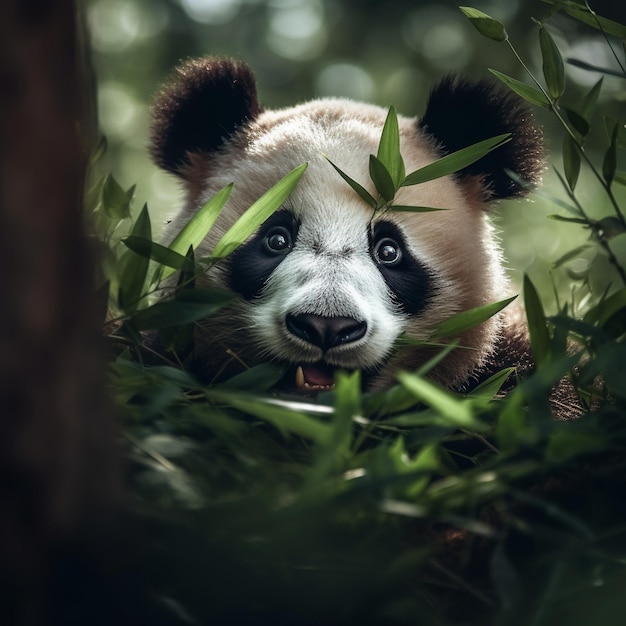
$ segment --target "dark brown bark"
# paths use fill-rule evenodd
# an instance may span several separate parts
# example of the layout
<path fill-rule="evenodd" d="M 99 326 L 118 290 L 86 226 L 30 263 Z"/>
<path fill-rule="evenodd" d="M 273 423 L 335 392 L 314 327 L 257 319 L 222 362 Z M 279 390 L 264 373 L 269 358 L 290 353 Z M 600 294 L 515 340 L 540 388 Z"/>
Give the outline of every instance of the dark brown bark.
<path fill-rule="evenodd" d="M 0 265 L 3 274 L 0 283 L 0 583 L 6 603 L 0 609 L 0 623 L 36 624 L 49 622 L 51 577 L 65 545 L 96 532 L 96 521 L 105 519 L 111 508 L 116 480 L 113 447 L 113 429 L 106 401 L 93 294 L 94 261 L 85 236 L 82 203 L 85 168 L 89 94 L 84 87 L 81 36 L 74 2 L 67 0 L 4 0 L 0 5 Z"/>

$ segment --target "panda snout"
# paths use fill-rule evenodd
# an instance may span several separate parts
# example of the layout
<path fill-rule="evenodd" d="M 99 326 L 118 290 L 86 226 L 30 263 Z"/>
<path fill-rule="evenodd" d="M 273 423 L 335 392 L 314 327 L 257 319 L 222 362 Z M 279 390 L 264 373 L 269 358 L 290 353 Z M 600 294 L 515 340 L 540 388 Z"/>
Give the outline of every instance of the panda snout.
<path fill-rule="evenodd" d="M 318 347 L 325 352 L 335 347 L 355 342 L 364 337 L 367 330 L 367 323 L 353 318 L 340 316 L 328 317 L 312 314 L 300 314 L 296 315 L 288 314 L 286 318 L 286 327 L 289 332 L 296 337 Z"/>

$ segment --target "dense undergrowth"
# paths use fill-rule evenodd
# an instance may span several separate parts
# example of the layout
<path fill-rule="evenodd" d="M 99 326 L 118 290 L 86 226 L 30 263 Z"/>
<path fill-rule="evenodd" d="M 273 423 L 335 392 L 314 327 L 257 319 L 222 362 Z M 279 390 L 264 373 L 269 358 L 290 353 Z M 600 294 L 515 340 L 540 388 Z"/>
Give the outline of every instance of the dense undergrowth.
<path fill-rule="evenodd" d="M 626 617 L 621 589 L 626 582 L 626 345 L 626 219 L 614 189 L 626 181 L 617 164 L 626 142 L 625 121 L 606 118 L 601 109 L 602 79 L 578 102 L 567 100 L 564 63 L 545 23 L 537 22 L 544 77 L 522 82 L 492 70 L 498 78 L 532 104 L 550 110 L 562 127 L 563 151 L 553 159 L 565 192 L 543 189 L 566 212 L 555 218 L 588 231 L 588 242 L 557 261 L 555 271 L 566 271 L 568 262 L 585 251 L 591 263 L 606 267 L 603 284 L 572 276 L 571 300 L 549 303 L 559 313 L 549 318 L 530 280 L 525 281 L 523 294 L 537 370 L 504 398 L 498 392 L 509 372 L 503 371 L 466 396 L 444 390 L 428 380 L 429 363 L 421 371 L 400 373 L 397 386 L 385 392 L 361 393 L 359 372 L 339 374 L 334 389 L 313 401 L 270 393 L 283 371 L 273 364 L 256 367 L 224 383 L 204 386 L 186 370 L 195 322 L 227 306 L 235 296 L 226 292 L 194 288 L 194 277 L 225 257 L 283 202 L 305 168 L 296 169 L 259 200 L 207 258 L 194 258 L 194 250 L 227 200 L 230 187 L 217 194 L 168 248 L 153 243 L 147 207 L 131 220 L 133 189 L 123 190 L 110 176 L 96 183 L 88 196 L 95 224 L 104 241 L 102 301 L 108 300 L 107 332 L 116 348 L 111 384 L 128 458 L 128 490 L 144 536 L 141 568 L 148 588 L 163 610 L 182 623 L 368 624 L 620 624 Z M 397 151 L 393 109 L 370 170 L 380 197 L 362 196 L 376 210 L 394 210 L 392 198 L 400 185 L 423 182 L 425 173 L 406 176 Z M 614 51 L 624 81 L 624 53 L 615 43 L 626 38 L 626 27 L 595 15 L 583 2 L 549 2 L 552 12 L 563 12 L 595 29 Z M 548 392 L 564 375 L 571 383 L 584 414 L 571 421 L 555 420 Z M 472 8 L 462 9 L 479 32 L 517 54 L 502 25 Z M 580 202 L 576 187 L 581 169 L 593 180 L 610 211 L 599 217 Z M 432 339 L 438 341 L 497 312 L 503 302 L 453 317 Z M 455 171 L 507 138 L 437 161 L 432 176 Z M 143 331 L 158 332 L 171 357 L 157 356 L 141 345 Z M 158 297 L 167 278 L 178 285 L 165 300 Z"/>

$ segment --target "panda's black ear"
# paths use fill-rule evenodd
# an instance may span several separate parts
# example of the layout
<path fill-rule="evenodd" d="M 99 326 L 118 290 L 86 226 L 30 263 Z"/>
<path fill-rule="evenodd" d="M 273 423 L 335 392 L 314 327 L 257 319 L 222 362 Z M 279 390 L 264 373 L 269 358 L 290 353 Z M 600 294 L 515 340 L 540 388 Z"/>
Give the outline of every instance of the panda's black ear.
<path fill-rule="evenodd" d="M 432 90 L 425 113 L 419 124 L 424 131 L 435 138 L 443 154 L 448 154 L 488 138 L 506 133 L 511 133 L 511 140 L 458 173 L 459 177 L 480 176 L 491 199 L 523 197 L 532 186 L 538 183 L 544 164 L 543 135 L 526 103 L 514 93 L 496 87 L 488 81 L 475 82 L 447 77 Z M 507 175 L 507 169 L 513 172 L 526 183 L 521 184 Z"/>
<path fill-rule="evenodd" d="M 173 78 L 155 98 L 152 111 L 153 119 L 151 137 L 151 152 L 156 163 L 167 170 L 176 173 L 188 162 L 189 155 L 193 153 L 211 153 L 224 144 L 235 131 L 256 118 L 261 110 L 257 98 L 256 84 L 252 70 L 243 62 L 231 59 L 215 57 L 206 57 L 185 62 L 176 69 Z"/>

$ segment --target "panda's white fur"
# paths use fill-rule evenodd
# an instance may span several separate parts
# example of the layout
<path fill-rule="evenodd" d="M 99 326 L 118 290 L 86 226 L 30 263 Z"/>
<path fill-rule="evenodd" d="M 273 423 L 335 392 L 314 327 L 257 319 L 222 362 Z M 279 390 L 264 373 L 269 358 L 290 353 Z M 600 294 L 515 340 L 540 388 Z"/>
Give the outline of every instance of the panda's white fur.
<path fill-rule="evenodd" d="M 341 99 L 322 99 L 281 110 L 264 111 L 244 107 L 245 120 L 228 127 L 224 137 L 206 145 L 184 142 L 173 153 L 161 136 L 178 139 L 177 133 L 189 133 L 189 120 L 178 121 L 194 97 L 174 84 L 157 100 L 154 151 L 157 161 L 183 178 L 187 191 L 186 204 L 172 221 L 169 238 L 176 234 L 200 206 L 227 184 L 234 181 L 233 191 L 213 230 L 198 248 L 197 256 L 208 255 L 219 238 L 261 194 L 300 163 L 308 163 L 308 168 L 284 207 L 294 222 L 294 242 L 258 286 L 223 314 L 204 323 L 197 335 L 196 360 L 211 378 L 231 373 L 241 367 L 269 360 L 291 366 L 322 363 L 321 372 L 309 365 L 312 387 L 325 387 L 334 367 L 362 370 L 371 389 L 390 385 L 398 368 L 416 368 L 432 355 L 432 350 L 413 347 L 399 351 L 395 345 L 402 334 L 418 342 L 428 340 L 437 326 L 455 313 L 498 300 L 510 294 L 496 238 L 485 209 L 491 189 L 481 173 L 464 176 L 449 176 L 399 190 L 395 204 L 434 207 L 442 211 L 418 213 L 390 212 L 375 216 L 372 210 L 336 172 L 326 157 L 375 195 L 369 174 L 369 155 L 376 153 L 387 111 L 383 108 Z M 487 363 L 504 331 L 502 318 L 496 317 L 460 336 L 461 349 L 454 351 L 435 371 L 436 378 L 451 387 L 461 386 Z M 377 223 L 383 221 L 381 228 L 401 233 L 400 250 L 424 276 L 424 301 L 408 312 L 389 285 L 375 251 Z M 408 173 L 435 161 L 446 151 L 439 138 L 425 131 L 418 118 L 399 117 L 400 147 Z M 328 343 L 310 341 L 296 326 L 309 317 L 345 320 L 347 338 Z M 198 284 L 232 287 L 247 278 L 233 276 L 233 268 L 249 266 L 226 262 L 199 279 Z M 180 75 L 219 68 L 219 78 L 232 67 L 237 78 L 242 65 L 224 60 L 209 59 L 201 66 L 187 66 Z M 267 240 L 234 254 L 256 256 Z M 289 238 L 288 228 L 277 226 L 279 235 Z"/>

